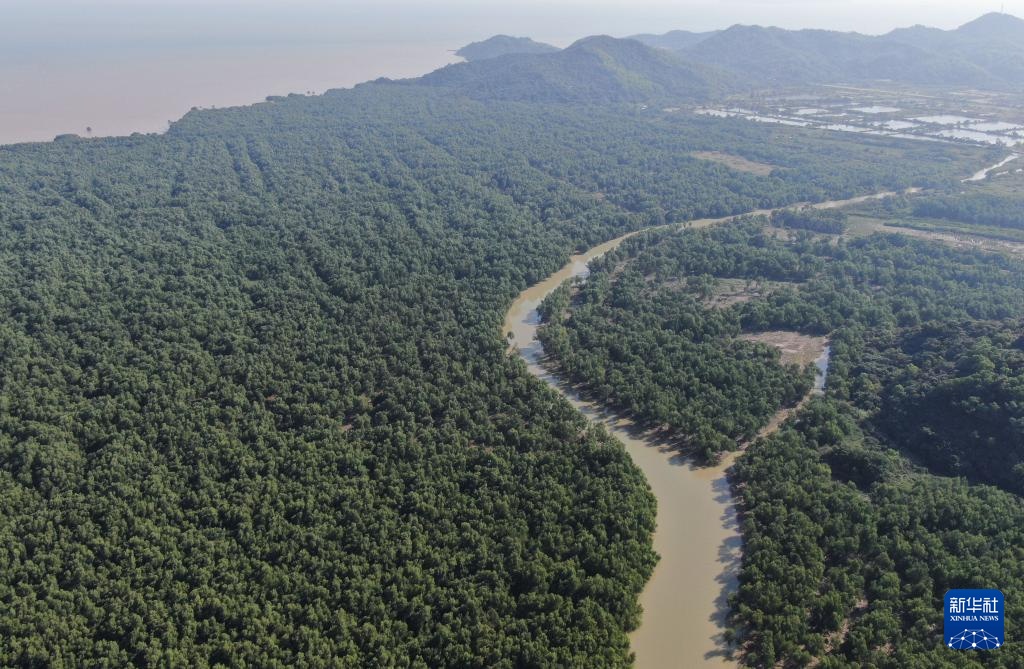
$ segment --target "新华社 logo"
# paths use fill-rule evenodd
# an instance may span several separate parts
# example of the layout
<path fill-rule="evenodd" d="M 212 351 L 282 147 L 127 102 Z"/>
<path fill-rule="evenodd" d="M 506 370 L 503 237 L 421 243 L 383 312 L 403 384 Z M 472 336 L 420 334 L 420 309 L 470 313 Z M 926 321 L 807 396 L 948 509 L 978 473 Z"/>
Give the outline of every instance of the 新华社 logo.
<path fill-rule="evenodd" d="M 947 592 L 944 599 L 944 642 L 947 647 L 960 650 L 991 650 L 999 648 L 1005 641 L 1004 634 L 1004 597 L 998 589 L 954 589 Z"/>

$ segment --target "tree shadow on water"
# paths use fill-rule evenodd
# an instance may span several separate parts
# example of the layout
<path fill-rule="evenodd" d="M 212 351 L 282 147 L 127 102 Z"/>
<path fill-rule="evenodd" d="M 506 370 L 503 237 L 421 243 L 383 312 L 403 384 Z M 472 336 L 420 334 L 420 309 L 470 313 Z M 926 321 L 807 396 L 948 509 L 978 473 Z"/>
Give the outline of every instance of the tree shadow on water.
<path fill-rule="evenodd" d="M 739 526 L 739 518 L 734 504 L 731 483 L 728 476 L 724 474 L 713 482 L 712 487 L 717 501 L 721 502 L 725 509 L 720 519 L 728 535 L 718 548 L 718 560 L 723 569 L 716 578 L 721 590 L 715 600 L 715 607 L 711 614 L 710 619 L 721 631 L 714 636 L 715 648 L 704 655 L 709 660 L 716 658 L 729 659 L 734 657 L 735 647 L 726 641 L 725 634 L 728 624 L 730 609 L 729 597 L 738 589 L 738 579 L 742 562 L 742 552 L 743 542 Z"/>

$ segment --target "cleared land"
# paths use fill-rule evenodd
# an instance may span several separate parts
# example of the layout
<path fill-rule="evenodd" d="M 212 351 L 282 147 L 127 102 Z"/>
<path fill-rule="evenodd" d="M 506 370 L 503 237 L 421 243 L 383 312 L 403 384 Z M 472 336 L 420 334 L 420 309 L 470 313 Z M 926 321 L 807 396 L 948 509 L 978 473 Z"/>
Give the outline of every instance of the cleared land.
<path fill-rule="evenodd" d="M 696 158 L 716 162 L 738 171 L 750 173 L 762 176 L 767 176 L 771 174 L 775 167 L 771 165 L 748 160 L 748 159 L 730 154 L 714 151 L 703 151 L 690 154 Z"/>
<path fill-rule="evenodd" d="M 784 286 L 796 287 L 800 284 L 788 282 L 768 281 L 753 281 L 745 279 L 728 278 L 717 280 L 711 295 L 704 302 L 705 306 L 712 308 L 726 308 L 735 304 L 743 303 L 768 294 Z"/>
<path fill-rule="evenodd" d="M 827 343 L 827 338 L 823 336 L 804 335 L 794 331 L 765 331 L 765 332 L 741 334 L 738 338 L 746 341 L 761 342 L 778 348 L 781 352 L 783 364 L 795 363 L 801 366 L 812 363 L 821 356 Z"/>

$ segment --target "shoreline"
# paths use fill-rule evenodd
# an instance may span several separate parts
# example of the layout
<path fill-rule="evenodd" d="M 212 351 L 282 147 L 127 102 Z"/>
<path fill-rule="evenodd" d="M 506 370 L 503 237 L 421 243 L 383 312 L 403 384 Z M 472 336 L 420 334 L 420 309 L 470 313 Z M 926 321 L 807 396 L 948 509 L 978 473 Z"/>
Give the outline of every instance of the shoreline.
<path fill-rule="evenodd" d="M 414 44 L 394 42 L 284 45 L 266 48 L 250 46 L 189 48 L 182 46 L 149 50 L 91 51 L 61 56 L 44 71 L 15 62 L 0 66 L 0 87 L 22 92 L 7 99 L 0 121 L 0 150 L 25 144 L 46 144 L 63 135 L 77 135 L 83 140 L 130 137 L 134 134 L 160 135 L 194 109 L 247 107 L 263 103 L 268 96 L 315 93 L 346 89 L 383 77 L 398 79 L 419 76 L 462 59 L 449 52 L 450 40 Z"/>

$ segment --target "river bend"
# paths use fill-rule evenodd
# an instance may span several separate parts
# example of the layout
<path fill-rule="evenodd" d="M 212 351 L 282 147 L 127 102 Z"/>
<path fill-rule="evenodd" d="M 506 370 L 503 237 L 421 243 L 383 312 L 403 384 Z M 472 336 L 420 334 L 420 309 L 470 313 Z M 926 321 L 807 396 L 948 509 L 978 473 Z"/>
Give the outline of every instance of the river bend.
<path fill-rule="evenodd" d="M 726 472 L 733 459 L 727 456 L 719 466 L 697 468 L 691 460 L 675 452 L 670 444 L 633 429 L 630 421 L 614 416 L 594 403 L 585 400 L 542 364 L 544 350 L 536 335 L 540 320 L 537 308 L 543 298 L 569 278 L 586 278 L 590 261 L 610 251 L 638 232 L 632 232 L 594 247 L 570 260 L 562 269 L 522 292 L 515 300 L 506 315 L 502 334 L 511 334 L 510 347 L 523 357 L 530 373 L 548 383 L 594 423 L 601 423 L 622 442 L 634 463 L 642 470 L 658 503 L 657 525 L 653 542 L 660 559 L 639 600 L 644 612 L 640 626 L 629 636 L 639 669 L 673 669 L 703 666 L 735 666 L 722 639 L 728 609 L 727 596 L 736 589 L 742 543 L 734 504 Z M 815 208 L 834 208 L 896 194 L 884 192 L 845 200 L 816 203 Z M 705 227 L 733 220 L 736 216 L 690 221 L 687 227 Z M 774 210 L 757 210 L 747 214 L 769 214 Z"/>

